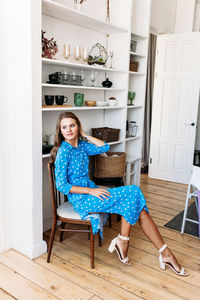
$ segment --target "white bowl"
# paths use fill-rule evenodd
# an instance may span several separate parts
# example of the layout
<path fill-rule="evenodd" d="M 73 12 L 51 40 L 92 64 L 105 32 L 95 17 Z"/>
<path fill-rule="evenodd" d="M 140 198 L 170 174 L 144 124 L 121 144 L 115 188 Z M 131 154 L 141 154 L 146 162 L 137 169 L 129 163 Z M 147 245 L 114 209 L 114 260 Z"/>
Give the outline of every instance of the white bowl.
<path fill-rule="evenodd" d="M 108 99 L 107 102 L 109 106 L 116 106 L 118 101 L 116 100 Z"/>

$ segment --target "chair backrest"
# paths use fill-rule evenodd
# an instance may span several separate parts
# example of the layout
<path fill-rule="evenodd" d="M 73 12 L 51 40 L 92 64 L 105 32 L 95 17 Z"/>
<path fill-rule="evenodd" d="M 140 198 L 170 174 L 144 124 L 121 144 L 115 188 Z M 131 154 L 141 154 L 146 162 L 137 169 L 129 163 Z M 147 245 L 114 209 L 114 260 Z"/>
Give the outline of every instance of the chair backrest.
<path fill-rule="evenodd" d="M 48 169 L 50 185 L 51 197 L 52 201 L 53 215 L 55 218 L 57 215 L 57 209 L 61 203 L 61 194 L 56 188 L 55 178 L 55 174 L 54 170 L 55 170 L 54 162 L 53 161 L 48 163 Z M 64 197 L 65 201 L 67 201 L 67 197 L 65 194 Z"/>
<path fill-rule="evenodd" d="M 200 167 L 194 166 L 193 165 L 192 171 L 192 175 L 190 181 L 190 185 L 194 186 L 194 187 L 200 191 Z"/>

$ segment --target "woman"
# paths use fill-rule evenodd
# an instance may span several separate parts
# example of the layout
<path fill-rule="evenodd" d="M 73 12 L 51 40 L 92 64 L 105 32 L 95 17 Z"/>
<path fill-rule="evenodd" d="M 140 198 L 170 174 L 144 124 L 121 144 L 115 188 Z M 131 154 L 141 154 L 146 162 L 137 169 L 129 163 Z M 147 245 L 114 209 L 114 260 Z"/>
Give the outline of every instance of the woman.
<path fill-rule="evenodd" d="M 93 212 L 116 213 L 121 215 L 121 231 L 119 235 L 112 240 L 109 249 L 110 252 L 116 251 L 120 259 L 125 265 L 130 265 L 130 261 L 127 255 L 128 251 L 131 226 L 138 221 L 144 233 L 160 252 L 159 259 L 161 270 L 167 266 L 171 267 L 176 274 L 184 276 L 189 275 L 178 263 L 175 257 L 164 242 L 155 224 L 149 214 L 144 197 L 139 187 L 133 185 L 107 189 L 99 188 L 89 179 L 88 172 L 88 165 L 89 161 L 88 156 L 107 152 L 110 148 L 108 144 L 98 139 L 88 135 L 83 131 L 79 120 L 77 116 L 70 112 L 65 112 L 60 114 L 57 122 L 55 138 L 55 145 L 52 151 L 52 157 L 55 161 L 55 170 L 56 186 L 59 191 L 68 196 L 68 200 L 73 204 L 74 208 L 80 215 L 83 219 L 88 217 L 89 213 Z M 95 219 L 91 219 L 94 234 L 98 229 Z"/>

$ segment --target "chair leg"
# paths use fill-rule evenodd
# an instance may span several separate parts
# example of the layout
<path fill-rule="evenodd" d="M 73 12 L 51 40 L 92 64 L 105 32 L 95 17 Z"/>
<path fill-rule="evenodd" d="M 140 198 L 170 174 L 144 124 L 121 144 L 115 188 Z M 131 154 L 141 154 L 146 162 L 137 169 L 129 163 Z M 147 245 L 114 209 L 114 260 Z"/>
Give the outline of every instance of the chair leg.
<path fill-rule="evenodd" d="M 183 218 L 181 229 L 181 234 L 183 234 L 185 229 L 185 224 L 187 216 L 188 208 L 189 201 L 190 197 L 190 185 L 189 185 L 187 194 L 185 206 Z"/>
<path fill-rule="evenodd" d="M 121 221 L 121 215 L 117 215 L 117 220 L 118 222 Z"/>
<path fill-rule="evenodd" d="M 48 250 L 47 261 L 49 264 L 50 260 L 51 252 L 53 244 L 55 234 L 56 230 L 57 220 L 53 220 L 53 223 L 50 237 Z"/>
<path fill-rule="evenodd" d="M 60 233 L 60 242 L 64 241 L 63 240 L 63 237 L 64 233 L 62 230 Z M 61 224 L 61 228 L 64 229 L 65 228 L 65 224 L 67 223 L 63 222 Z"/>
<path fill-rule="evenodd" d="M 98 246 L 101 247 L 102 243 L 101 241 L 100 230 L 98 233 Z"/>
<path fill-rule="evenodd" d="M 90 264 L 92 269 L 94 269 L 94 237 L 92 229 L 92 226 L 90 226 Z"/>

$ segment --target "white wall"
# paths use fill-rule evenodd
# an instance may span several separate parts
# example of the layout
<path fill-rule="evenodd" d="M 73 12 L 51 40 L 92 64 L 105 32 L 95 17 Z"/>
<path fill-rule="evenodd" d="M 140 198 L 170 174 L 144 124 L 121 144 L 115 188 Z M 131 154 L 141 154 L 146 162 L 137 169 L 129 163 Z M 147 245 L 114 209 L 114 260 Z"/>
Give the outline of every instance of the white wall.
<path fill-rule="evenodd" d="M 40 32 L 41 0 L 21 0 L 19 6 L 19 1 L 11 0 L 9 1 L 2 1 L 6 4 L 1 6 L 1 10 L 3 21 L 4 39 L 0 39 L 4 41 L 4 53 L 2 62 L 1 73 L 3 76 L 1 91 L 1 111 L 3 111 L 1 122 L 3 145 L 1 149 L 1 160 L 2 168 L 0 169 L 2 180 L 0 185 L 3 185 L 0 214 L 0 242 L 1 240 L 0 252 L 11 247 L 32 258 L 39 256 L 46 251 L 46 244 L 42 239 L 42 197 L 41 186 L 42 182 L 41 171 L 41 146 L 41 137 L 39 129 L 40 125 L 40 82 L 41 74 L 40 57 L 41 53 L 40 38 Z"/>
<path fill-rule="evenodd" d="M 193 30 L 194 16 L 195 4 L 195 0 L 177 0 L 176 11 L 176 17 L 174 33 L 181 33 L 192 32 Z"/>
<path fill-rule="evenodd" d="M 176 0 L 152 0 L 151 13 L 151 25 L 149 25 L 159 33 L 171 33 L 174 31 L 176 12 Z"/>
<path fill-rule="evenodd" d="M 195 9 L 195 0 L 152 0 L 151 15 L 151 22 L 152 32 L 163 33 L 171 33 L 188 32 L 192 32 L 193 28 Z"/>
<path fill-rule="evenodd" d="M 194 15 L 194 23 L 193 30 L 196 31 L 200 31 L 200 0 L 196 0 L 195 10 Z"/>

